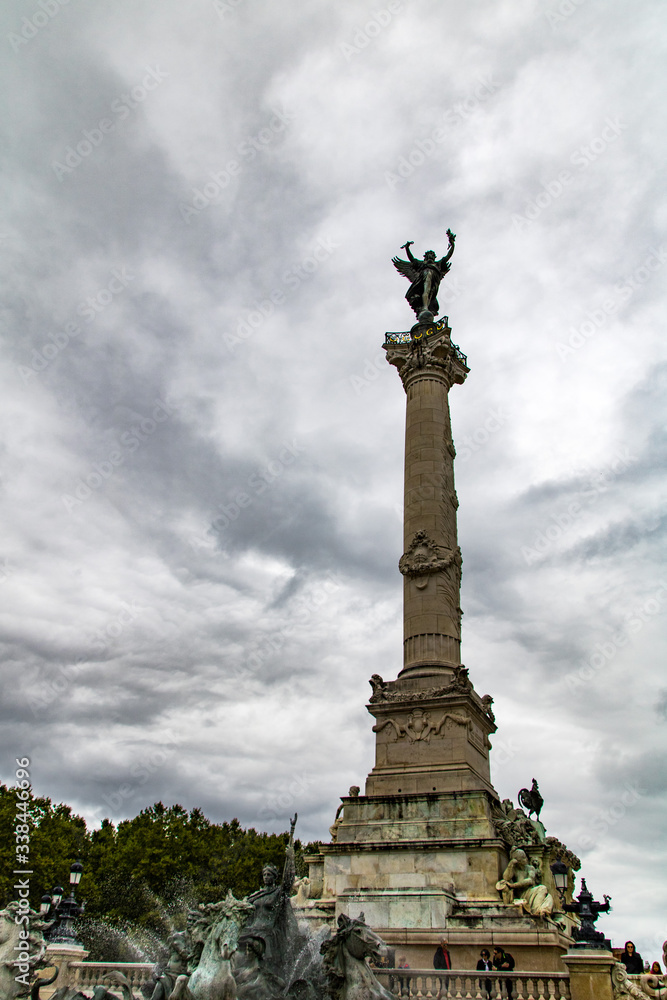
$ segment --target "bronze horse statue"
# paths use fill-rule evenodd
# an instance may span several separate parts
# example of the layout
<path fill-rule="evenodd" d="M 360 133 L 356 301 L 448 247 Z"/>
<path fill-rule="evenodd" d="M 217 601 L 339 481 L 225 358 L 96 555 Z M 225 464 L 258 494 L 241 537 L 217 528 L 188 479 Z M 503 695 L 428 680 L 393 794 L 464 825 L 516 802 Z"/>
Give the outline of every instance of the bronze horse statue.
<path fill-rule="evenodd" d="M 386 950 L 386 946 L 380 937 L 365 923 L 364 914 L 361 913 L 358 918 L 352 919 L 342 914 L 338 919 L 338 930 L 330 940 L 323 942 L 320 949 L 323 956 L 323 965 L 328 978 L 331 995 L 338 1000 L 396 1000 L 382 985 L 366 962 L 367 957 L 377 961 Z"/>

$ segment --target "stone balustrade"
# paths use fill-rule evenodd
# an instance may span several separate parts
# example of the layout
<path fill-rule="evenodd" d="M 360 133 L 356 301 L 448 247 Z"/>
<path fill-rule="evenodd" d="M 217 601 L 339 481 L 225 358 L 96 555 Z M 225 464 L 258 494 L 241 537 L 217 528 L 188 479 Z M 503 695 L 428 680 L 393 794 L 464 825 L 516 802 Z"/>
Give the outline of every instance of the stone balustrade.
<path fill-rule="evenodd" d="M 648 973 L 642 974 L 632 974 L 627 976 L 628 981 L 643 992 L 648 997 L 657 1000 L 667 1000 L 667 975 L 658 976 Z"/>
<path fill-rule="evenodd" d="M 375 973 L 385 987 L 401 1000 L 485 1000 L 508 1000 L 507 984 L 511 981 L 511 1000 L 570 1000 L 569 974 L 565 973 L 523 971 L 503 972 L 482 972 L 461 970 L 374 969 Z M 83 991 L 89 991 L 105 983 L 106 974 L 113 970 L 120 972 L 126 977 L 135 995 L 144 983 L 151 979 L 155 966 L 151 963 L 69 962 L 66 971 L 67 986 Z M 486 988 L 487 980 L 492 987 L 489 994 Z M 66 984 L 62 981 L 54 984 L 54 988 Z M 642 977 L 631 977 L 638 980 Z"/>
<path fill-rule="evenodd" d="M 133 991 L 139 990 L 142 984 L 151 979 L 155 963 L 136 963 L 70 962 L 67 969 L 67 985 L 81 991 L 93 989 L 97 985 L 107 985 L 115 992 L 113 985 L 105 981 L 105 976 L 110 972 L 116 970 L 124 975 Z M 60 982 L 55 984 L 57 986 L 65 984 Z"/>
<path fill-rule="evenodd" d="M 455 970 L 444 970 L 438 973 L 431 970 L 401 969 L 373 969 L 376 975 L 387 989 L 399 998 L 414 998 L 418 1000 L 478 1000 L 507 1000 L 509 995 L 514 1000 L 570 1000 L 569 973 L 517 971 L 509 972 L 479 972 Z M 485 988 L 488 981 L 491 987 L 490 992 Z M 511 993 L 508 992 L 508 982 L 511 983 Z"/>

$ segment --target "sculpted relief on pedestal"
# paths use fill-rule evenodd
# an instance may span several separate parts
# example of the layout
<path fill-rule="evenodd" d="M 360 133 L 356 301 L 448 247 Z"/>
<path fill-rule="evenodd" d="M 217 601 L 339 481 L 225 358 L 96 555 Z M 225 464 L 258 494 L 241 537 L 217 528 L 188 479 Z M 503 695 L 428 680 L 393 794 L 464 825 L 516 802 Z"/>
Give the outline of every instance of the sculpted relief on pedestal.
<path fill-rule="evenodd" d="M 545 830 L 541 822 L 529 818 L 522 809 L 514 807 L 510 799 L 504 799 L 502 803 L 493 807 L 492 818 L 498 836 L 511 846 L 525 846 L 545 843 Z"/>
<path fill-rule="evenodd" d="M 393 727 L 396 740 L 407 737 L 410 744 L 419 741 L 429 742 L 432 735 L 438 736 L 442 734 L 443 727 L 448 720 L 465 727 L 470 731 L 473 723 L 469 717 L 459 713 L 445 712 L 438 723 L 431 723 L 430 718 L 430 713 L 416 707 L 410 714 L 406 723 L 402 723 L 392 716 L 378 723 L 373 727 L 373 731 L 378 733 L 388 726 Z"/>

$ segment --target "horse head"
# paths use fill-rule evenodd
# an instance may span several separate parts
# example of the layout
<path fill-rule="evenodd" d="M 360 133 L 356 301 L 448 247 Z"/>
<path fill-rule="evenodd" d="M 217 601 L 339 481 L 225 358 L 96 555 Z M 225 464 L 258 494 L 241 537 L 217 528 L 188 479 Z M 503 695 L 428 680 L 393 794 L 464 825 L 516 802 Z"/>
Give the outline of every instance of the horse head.
<path fill-rule="evenodd" d="M 336 1000 L 394 1000 L 393 996 L 382 986 L 365 960 L 369 958 L 377 961 L 387 949 L 381 938 L 366 924 L 362 912 L 356 919 L 341 915 L 338 920 L 338 928 L 336 934 L 328 941 L 323 942 L 321 949 L 323 956 L 323 965 L 329 981 L 329 991 Z"/>
<path fill-rule="evenodd" d="M 346 955 L 359 962 L 364 962 L 367 957 L 377 960 L 386 947 L 381 938 L 365 923 L 364 915 L 362 912 L 358 918 L 350 918 L 343 914 L 338 919 L 338 930 L 332 938 L 322 944 L 321 950 L 325 958 L 325 963 L 335 975 L 343 978 L 344 972 Z"/>
<path fill-rule="evenodd" d="M 380 937 L 365 923 L 364 915 L 362 912 L 358 918 L 351 919 L 347 928 L 346 939 L 347 950 L 355 958 L 363 961 L 368 957 L 376 961 L 386 950 L 386 946 Z"/>

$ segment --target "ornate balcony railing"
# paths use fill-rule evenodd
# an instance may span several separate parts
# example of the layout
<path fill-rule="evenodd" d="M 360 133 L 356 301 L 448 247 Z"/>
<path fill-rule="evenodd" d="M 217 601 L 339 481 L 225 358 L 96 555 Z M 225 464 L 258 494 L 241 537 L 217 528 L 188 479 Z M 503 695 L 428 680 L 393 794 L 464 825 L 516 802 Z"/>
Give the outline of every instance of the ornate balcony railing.
<path fill-rule="evenodd" d="M 385 346 L 394 345 L 406 345 L 412 343 L 412 336 L 411 332 L 387 332 L 385 335 Z M 450 341 L 451 350 L 456 358 L 467 368 L 467 357 L 460 349 L 457 345 Z M 446 325 L 446 321 L 441 325 L 440 323 L 433 327 L 433 330 L 427 334 L 427 339 L 435 333 L 439 333 Z"/>
<path fill-rule="evenodd" d="M 412 332 L 387 332 L 385 336 L 385 344 L 407 344 L 412 341 Z M 445 329 L 449 331 L 448 317 L 445 316 L 431 324 L 427 330 L 427 337 L 436 333 L 440 333 Z"/>
<path fill-rule="evenodd" d="M 387 989 L 397 997 L 414 1000 L 487 1000 L 506 1000 L 511 996 L 513 1000 L 570 1000 L 569 973 L 519 971 L 507 972 L 486 972 L 450 970 L 374 969 L 376 975 Z"/>

